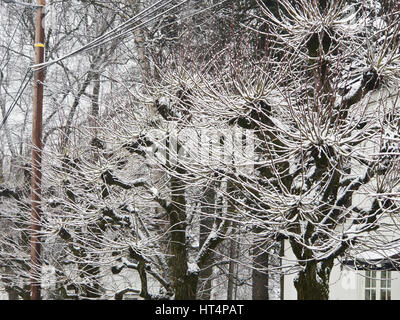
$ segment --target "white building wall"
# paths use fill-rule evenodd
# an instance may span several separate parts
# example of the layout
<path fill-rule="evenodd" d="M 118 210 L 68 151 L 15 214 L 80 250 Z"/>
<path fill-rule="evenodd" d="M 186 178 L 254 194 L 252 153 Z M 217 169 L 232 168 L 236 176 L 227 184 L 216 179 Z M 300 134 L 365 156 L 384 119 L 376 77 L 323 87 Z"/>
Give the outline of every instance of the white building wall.
<path fill-rule="evenodd" d="M 332 270 L 330 278 L 330 300 L 365 300 L 365 271 L 361 270 L 357 271 L 346 266 L 343 266 L 336 262 Z M 294 284 L 294 280 L 297 274 L 290 274 L 285 276 L 284 285 L 284 300 L 297 300 L 297 293 Z M 391 300 L 400 300 L 400 272 L 396 271 L 391 271 Z M 295 261 L 295 257 L 288 243 L 284 245 L 287 248 L 285 252 L 285 264 L 290 265 Z M 377 280 L 377 291 L 379 288 L 379 280 Z M 379 271 L 376 277 L 379 277 Z"/>

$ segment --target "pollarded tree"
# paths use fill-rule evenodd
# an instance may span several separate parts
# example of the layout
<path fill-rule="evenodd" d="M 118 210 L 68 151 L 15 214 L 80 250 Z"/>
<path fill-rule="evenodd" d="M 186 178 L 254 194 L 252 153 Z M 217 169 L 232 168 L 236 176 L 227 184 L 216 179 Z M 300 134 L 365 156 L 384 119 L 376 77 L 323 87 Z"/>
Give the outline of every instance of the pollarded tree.
<path fill-rule="evenodd" d="M 150 96 L 148 103 L 157 105 L 158 116 L 149 121 L 148 105 L 136 102 L 120 109 L 118 115 L 102 125 L 96 143 L 83 144 L 82 140 L 76 145 L 70 144 L 71 154 L 64 158 L 58 156 L 46 161 L 53 164 L 45 174 L 45 181 L 52 185 L 54 192 L 46 197 L 47 218 L 43 227 L 50 238 L 52 234 L 57 234 L 69 245 L 64 249 L 70 265 L 56 267 L 64 274 L 64 280 L 69 288 L 73 287 L 77 294 L 88 280 L 96 284 L 96 290 L 108 287 L 103 278 L 112 273 L 119 274 L 126 269 L 133 269 L 138 273 L 140 280 L 139 293 L 145 299 L 163 298 L 194 299 L 199 296 L 198 288 L 201 270 L 210 267 L 210 256 L 228 233 L 230 220 L 225 218 L 226 213 L 211 194 L 211 200 L 208 192 L 222 189 L 222 184 L 212 171 L 199 168 L 199 162 L 195 167 L 192 162 L 199 157 L 199 146 L 194 145 L 188 150 L 187 141 L 196 137 L 196 130 L 179 135 L 182 117 L 174 119 L 177 111 L 186 109 L 188 102 L 180 93 L 179 83 L 159 93 L 170 98 L 154 101 L 154 96 Z M 93 162 L 92 151 L 97 151 L 97 159 Z M 150 284 L 150 280 L 159 284 L 154 289 Z M 154 122 L 158 123 L 158 127 L 154 129 Z M 67 279 L 67 273 L 74 276 Z M 161 289 L 161 294 L 156 289 Z"/>
<path fill-rule="evenodd" d="M 393 237 L 399 233 L 395 216 L 397 208 L 396 201 L 387 195 L 397 191 L 398 171 L 395 166 L 398 154 L 397 106 L 395 102 L 399 83 L 399 58 L 397 30 L 399 15 L 395 5 L 383 6 L 379 2 L 351 1 L 297 1 L 279 0 L 279 14 L 274 14 L 260 2 L 268 25 L 268 55 L 265 60 L 257 63 L 248 59 L 233 65 L 234 71 L 229 76 L 221 73 L 219 85 L 214 81 L 211 95 L 215 99 L 212 107 L 220 106 L 222 119 L 227 119 L 227 107 L 231 113 L 230 123 L 251 131 L 255 137 L 255 149 L 254 175 L 241 175 L 229 170 L 225 173 L 245 194 L 247 200 L 238 202 L 238 210 L 250 212 L 258 231 L 254 236 L 266 239 L 286 239 L 297 260 L 298 275 L 295 284 L 299 299 L 329 299 L 329 277 L 335 261 L 358 249 L 383 247 L 388 240 L 377 236 L 380 225 L 388 219 L 393 221 L 384 228 Z"/>
<path fill-rule="evenodd" d="M 198 83 L 178 64 L 194 58 L 189 54 L 181 60 L 186 44 L 183 40 L 177 53 L 170 57 L 166 66 L 156 66 L 163 72 L 159 82 L 145 78 L 146 85 L 120 80 L 121 87 L 113 92 L 115 98 L 109 102 L 113 112 L 107 121 L 98 119 L 97 137 L 90 139 L 90 130 L 73 130 L 73 140 L 69 141 L 66 155 L 49 152 L 44 159 L 48 169 L 44 171 L 44 184 L 53 187 L 45 194 L 43 205 L 47 213 L 43 223 L 43 231 L 49 244 L 55 241 L 53 235 L 57 234 L 65 243 L 57 257 L 64 256 L 62 261 L 51 257 L 64 292 L 70 289 L 76 297 L 107 297 L 108 284 L 106 278 L 113 274 L 120 275 L 130 269 L 139 275 L 138 283 L 131 283 L 129 287 L 115 290 L 113 294 L 118 298 L 128 291 L 139 292 L 144 299 L 163 298 L 187 299 L 210 298 L 209 278 L 212 267 L 211 255 L 229 231 L 230 222 L 223 204 L 217 198 L 218 191 L 226 186 L 212 170 L 201 168 L 203 156 L 209 152 L 200 140 L 194 139 L 201 133 L 195 125 L 206 120 L 201 117 L 196 119 L 190 110 L 195 96 L 192 89 L 198 89 Z M 129 72 L 122 75 L 121 79 L 129 78 Z M 150 283 L 157 283 L 155 289 Z M 188 140 L 193 140 L 189 148 Z"/>
<path fill-rule="evenodd" d="M 95 298 L 108 296 L 106 279 L 111 273 L 120 274 L 126 269 L 134 269 L 139 275 L 141 297 L 153 299 L 157 295 L 149 288 L 147 277 L 151 277 L 163 288 L 161 297 L 196 298 L 199 278 L 205 283 L 205 297 L 209 297 L 210 255 L 228 230 L 229 221 L 221 218 L 225 213 L 214 194 L 224 184 L 209 170 L 193 175 L 192 170 L 177 155 L 182 148 L 182 137 L 175 140 L 172 134 L 177 127 L 190 126 L 190 115 L 187 111 L 190 101 L 190 93 L 182 83 L 176 82 L 169 87 L 161 84 L 163 99 L 157 99 L 151 86 L 147 88 L 151 95 L 152 112 L 146 115 L 148 105 L 138 102 L 142 97 L 138 94 L 128 95 L 127 99 L 113 91 L 109 93 L 108 105 L 118 107 L 113 110 L 108 123 L 102 128 L 94 128 L 101 125 L 99 110 L 100 73 L 110 61 L 110 52 L 105 56 L 103 48 L 91 51 L 91 55 L 57 63 L 47 70 L 46 81 L 57 79 L 54 85 L 47 87 L 46 103 L 52 101 L 53 110 L 46 109 L 45 122 L 43 170 L 43 215 L 42 226 L 44 251 L 43 263 L 54 268 L 56 285 L 52 297 L 81 298 Z M 130 15 L 129 8 L 134 6 L 135 1 L 120 1 L 115 13 L 104 7 L 100 2 L 73 1 L 67 8 L 65 2 L 52 3 L 54 12 L 61 8 L 64 15 L 52 15 L 56 23 L 50 27 L 48 37 L 49 59 L 62 54 L 56 50 L 59 44 L 68 42 L 72 48 L 86 42 L 84 38 L 70 36 L 76 31 L 92 32 L 96 35 L 111 28 L 116 16 L 124 17 L 121 11 Z M 19 208 L 11 189 L 2 189 L 1 195 L 4 218 L 12 220 L 15 212 L 24 216 L 28 207 Z M 159 147 L 164 156 L 147 168 L 149 157 L 142 147 Z M 117 81 L 122 87 L 134 91 L 138 89 L 136 83 L 131 81 L 131 73 L 127 72 Z M 87 130 L 79 128 L 86 122 L 87 111 L 91 108 L 96 121 L 89 124 L 92 128 Z M 149 132 L 161 130 L 165 136 L 144 136 L 138 133 L 138 128 Z M 139 62 L 145 71 L 147 67 L 140 52 L 144 43 L 137 38 Z M 18 278 L 26 277 L 28 268 L 19 268 L 13 286 L 17 287 Z M 101 16 L 105 11 L 110 13 L 100 26 L 93 23 L 97 14 Z M 110 77 L 116 77 L 118 71 L 116 67 L 100 85 L 111 85 Z M 119 298 L 126 292 L 135 290 L 128 287 L 111 293 Z M 118 59 L 130 57 L 131 53 L 126 44 Z M 125 205 L 132 202 L 139 203 L 140 211 L 146 213 L 144 222 L 135 206 Z M 141 174 L 139 179 L 126 182 L 132 172 Z M 175 149 L 162 145 L 160 141 L 176 142 Z M 26 220 L 23 226 L 15 226 L 24 232 L 29 228 Z M 162 187 L 164 197 L 158 197 L 157 185 Z M 13 265 L 14 258 L 7 255 L 8 266 Z M 19 255 L 27 261 L 27 253 L 22 249 Z M 78 114 L 85 119 L 74 126 Z M 27 297 L 28 293 L 25 287 L 20 296 Z M 117 130 L 107 137 L 115 123 Z M 69 19 L 75 18 L 78 23 L 68 24 Z M 131 119 L 132 128 L 125 123 L 126 119 Z M 127 67 L 137 72 L 137 65 Z M 75 14 L 70 16 L 66 15 L 67 9 Z M 61 93 L 56 84 L 63 84 Z M 66 103 L 71 108 L 59 108 Z M 13 206 L 8 206 L 8 201 L 15 202 Z M 170 98 L 173 105 L 165 104 Z M 114 52 L 114 46 L 106 48 Z M 199 222 L 198 212 L 203 215 Z M 87 93 L 92 86 L 92 94 Z"/>

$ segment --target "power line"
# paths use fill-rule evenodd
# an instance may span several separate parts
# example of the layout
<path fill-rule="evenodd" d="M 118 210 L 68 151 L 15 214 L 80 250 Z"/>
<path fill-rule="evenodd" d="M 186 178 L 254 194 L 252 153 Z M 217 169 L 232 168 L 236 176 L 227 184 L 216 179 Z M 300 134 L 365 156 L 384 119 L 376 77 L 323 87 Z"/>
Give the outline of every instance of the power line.
<path fill-rule="evenodd" d="M 25 74 L 24 78 L 17 92 L 17 94 L 13 102 L 5 114 L 2 121 L 0 125 L 0 130 L 2 129 L 9 117 L 15 106 L 16 106 L 27 86 L 32 77 L 32 73 L 29 78 L 25 83 L 25 81 L 30 71 L 29 69 Z M 13 41 L 19 27 L 21 23 L 21 17 L 20 17 L 11 37 L 9 43 L 8 41 L 7 49 L 4 54 L 1 60 L 0 65 L 1 66 L 10 50 Z M 6 66 L 6 64 L 1 68 L 0 73 L 0 84 L 1 86 L 1 81 L 3 77 L 3 71 Z M 9 3 L 22 4 L 18 2 L 11 0 L 3 0 L 4 2 Z M 29 6 L 34 6 L 30 4 L 29 4 Z"/>
<path fill-rule="evenodd" d="M 144 18 L 154 13 L 158 10 L 160 10 L 171 4 L 174 0 L 170 0 L 166 3 L 165 0 L 159 0 L 159 1 L 142 11 L 140 13 L 129 19 L 120 25 L 113 29 L 98 37 L 92 41 L 85 45 L 57 59 L 49 61 L 39 65 L 33 65 L 32 68 L 37 69 L 43 68 L 58 62 L 82 52 L 92 49 L 106 42 L 107 37 L 113 37 L 114 40 L 115 34 L 119 33 L 123 30 L 128 28 L 129 29 L 133 23 L 137 22 L 136 20 Z M 189 0 L 184 0 L 181 4 L 186 2 Z M 163 4 L 160 6 L 161 2 Z"/>
<path fill-rule="evenodd" d="M 21 2 L 14 0 L 2 0 L 6 3 L 10 4 L 14 4 L 22 6 L 27 7 L 34 9 L 36 9 L 43 6 L 39 5 L 38 5 L 27 3 Z"/>
<path fill-rule="evenodd" d="M 68 58 L 82 52 L 87 51 L 100 46 L 106 43 L 121 37 L 158 18 L 170 12 L 186 3 L 191 0 L 185 0 L 155 16 L 154 16 L 143 22 L 137 25 L 132 28 L 132 24 L 136 22 L 139 18 L 142 19 L 149 16 L 153 15 L 157 11 L 163 9 L 174 2 L 172 0 L 165 2 L 165 0 L 161 0 L 156 3 L 125 22 L 119 26 L 110 31 L 105 34 L 98 37 L 94 40 L 78 49 L 71 52 L 57 59 L 52 60 L 44 63 L 30 66 L 36 70 L 43 68 Z M 164 2 L 164 4 L 158 7 L 161 2 Z M 224 0 L 223 2 L 228 1 Z M 150 10 L 154 8 L 154 10 Z"/>
<path fill-rule="evenodd" d="M 96 47 L 116 39 L 128 33 L 128 34 L 132 34 L 132 32 L 141 27 L 167 13 L 186 2 L 191 1 L 189 0 L 188 0 L 181 3 L 158 15 L 144 22 L 143 22 L 136 26 L 131 29 L 124 31 L 124 33 L 119 34 L 102 42 L 99 43 Z M 163 26 L 164 28 L 174 24 L 175 22 L 180 21 L 191 18 L 199 14 L 212 9 L 230 0 L 223 0 L 209 7 L 202 9 L 198 10 L 195 12 L 186 16 L 182 17 L 171 23 L 167 24 Z M 93 48 L 89 48 L 88 50 L 92 49 Z"/>
<path fill-rule="evenodd" d="M 160 0 L 154 4 L 128 20 L 119 26 L 110 31 L 103 35 L 102 35 L 86 45 L 61 58 L 40 65 L 40 67 L 34 70 L 39 70 L 47 66 L 65 59 L 78 53 L 92 49 L 101 45 L 105 43 L 113 40 L 121 36 L 121 33 L 116 36 L 113 34 L 130 27 L 130 26 L 136 19 L 141 18 L 145 18 L 153 14 L 157 11 L 165 7 L 173 2 L 173 0 L 166 2 L 164 0 Z M 4 116 L 2 121 L 0 125 L 0 130 L 2 129 L 9 117 L 11 113 L 17 104 L 26 88 L 28 83 L 32 78 L 33 74 L 30 75 L 28 81 L 25 82 L 30 70 L 28 70 L 17 92 L 16 97 Z M 150 19 L 146 21 L 146 23 L 166 13 L 187 2 L 189 0 L 185 0 L 177 5 Z M 22 4 L 21 2 L 10 0 L 2 0 L 8 3 Z M 12 39 L 16 32 L 15 28 Z M 107 39 L 110 35 L 113 38 Z M 129 29 L 130 33 L 133 29 Z M 122 35 L 126 34 L 126 30 Z M 4 54 L 2 61 L 5 57 Z M 160 6 L 161 2 L 163 4 Z"/>
<path fill-rule="evenodd" d="M 18 19 L 18 22 L 14 30 L 9 42 L 8 41 L 7 49 L 4 54 L 0 63 L 0 67 L 3 63 L 3 62 L 5 59 L 10 50 L 12 42 L 13 42 L 15 35 L 21 22 L 21 19 Z M 5 64 L 0 71 L 1 74 L 4 69 L 5 67 Z"/>
<path fill-rule="evenodd" d="M 151 15 L 167 6 L 173 2 L 172 0 L 165 2 L 164 0 L 160 0 L 148 8 L 128 20 L 119 26 L 108 32 L 100 36 L 86 45 L 60 58 L 30 67 L 38 70 L 68 58 L 82 52 L 84 52 L 98 47 L 125 35 L 162 16 L 172 11 L 190 0 L 185 0 L 155 16 L 131 28 L 131 26 L 136 20 L 140 18 L 142 19 Z M 20 98 L 32 76 L 32 73 L 30 76 L 28 82 L 24 83 L 25 80 L 29 71 L 28 70 L 18 91 L 17 96 L 7 112 L 0 126 L 0 131 Z M 179 18 L 178 21 L 179 21 L 191 18 L 201 13 L 212 9 L 228 1 L 229 0 L 223 0 L 212 6 L 197 11 L 189 15 Z M 172 24 L 168 24 L 163 27 L 165 27 Z M 163 1 L 163 5 L 159 6 Z"/>
<path fill-rule="evenodd" d="M 28 84 L 32 78 L 33 74 L 31 71 L 32 70 L 27 70 L 27 71 L 21 84 L 17 92 L 17 94 L 13 102 L 9 108 L 4 116 L 2 121 L 0 125 L 0 130 L 2 129 L 5 124 L 7 120 L 14 108 L 17 104 L 26 88 Z M 29 77 L 28 79 L 28 74 L 30 74 Z"/>
<path fill-rule="evenodd" d="M 83 51 L 89 50 L 98 46 L 108 41 L 103 40 L 114 33 L 119 32 L 120 29 L 124 29 L 133 23 L 136 19 L 141 18 L 145 18 L 149 16 L 158 10 L 162 9 L 173 2 L 171 0 L 166 3 L 164 0 L 160 0 L 148 8 L 144 10 L 119 26 L 110 31 L 103 35 L 97 38 L 88 44 L 73 52 L 61 58 L 54 61 L 48 62 L 49 65 L 65 59 L 71 56 L 79 53 Z M 33 75 L 31 74 L 27 82 L 25 82 L 26 79 L 30 70 L 28 70 L 17 92 L 16 97 L 4 116 L 2 121 L 0 125 L 0 130 L 2 129 L 9 117 L 11 113 L 17 104 L 26 88 Z M 14 4 L 24 5 L 26 4 L 17 1 L 11 0 L 3 0 L 4 2 Z M 13 32 L 12 40 L 16 32 L 18 25 Z M 42 6 L 33 5 L 29 5 L 36 8 L 41 7 Z M 6 52 L 1 60 L 4 61 L 7 51 Z M 186 0 L 178 5 L 181 5 L 189 0 Z M 46 66 L 42 66 L 36 70 L 41 69 Z M 114 36 L 110 41 L 117 37 Z M 159 6 L 161 3 L 165 3 L 163 5 Z M 5 68 L 3 66 L 2 70 Z M 19 19 L 18 24 L 20 23 Z"/>

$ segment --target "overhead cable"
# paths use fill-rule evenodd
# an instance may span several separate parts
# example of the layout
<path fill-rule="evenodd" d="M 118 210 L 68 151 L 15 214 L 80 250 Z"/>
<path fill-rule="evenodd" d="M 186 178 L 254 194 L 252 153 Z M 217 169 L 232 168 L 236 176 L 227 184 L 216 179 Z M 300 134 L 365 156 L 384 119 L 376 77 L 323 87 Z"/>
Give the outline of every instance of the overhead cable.
<path fill-rule="evenodd" d="M 27 3 L 21 2 L 14 0 L 2 0 L 6 3 L 12 4 L 16 4 L 21 6 L 28 7 L 34 9 L 36 9 L 40 7 L 44 7 L 41 5 L 39 5 Z"/>
<path fill-rule="evenodd" d="M 138 14 L 117 27 L 102 35 L 85 45 L 59 58 L 48 61 L 41 64 L 32 65 L 31 67 L 35 70 L 39 70 L 66 59 L 79 53 L 91 50 L 116 39 L 132 33 L 139 28 L 160 17 L 168 13 L 190 1 L 191 0 L 185 0 L 170 8 L 133 27 L 131 26 L 136 22 L 135 20 L 141 19 L 153 15 L 157 11 L 165 7 L 173 2 L 172 0 L 169 1 L 161 0 Z M 228 1 L 229 0 L 223 0 L 210 7 L 196 11 L 196 12 L 182 18 L 177 19 L 177 21 L 184 20 L 216 7 Z M 164 2 L 163 6 L 157 7 L 161 2 Z"/>
<path fill-rule="evenodd" d="M 17 94 L 13 102 L 9 108 L 4 116 L 2 121 L 0 125 L 0 130 L 1 130 L 14 108 L 17 104 L 31 79 L 32 79 L 33 75 L 33 73 L 28 69 L 20 86 L 17 92 Z M 28 78 L 28 74 L 30 74 L 29 76 Z"/>
<path fill-rule="evenodd" d="M 131 32 L 137 28 L 167 13 L 189 1 L 190 0 L 185 0 L 176 5 L 169 9 L 162 12 L 162 13 L 151 18 L 132 29 L 131 25 L 136 22 L 138 22 L 134 20 L 142 19 L 145 17 L 152 15 L 158 10 L 162 9 L 173 2 L 172 0 L 165 2 L 165 0 L 161 0 L 159 1 L 123 23 L 117 27 L 102 35 L 85 45 L 59 58 L 52 60 L 48 61 L 44 63 L 31 66 L 34 70 L 37 70 L 48 66 L 85 51 L 90 50 L 115 39 L 119 37 L 127 32 Z M 161 2 L 165 3 L 159 7 L 158 7 Z M 111 36 L 113 38 L 106 39 Z M 155 8 L 154 10 L 151 9 Z M 151 12 L 148 11 L 152 10 Z"/>

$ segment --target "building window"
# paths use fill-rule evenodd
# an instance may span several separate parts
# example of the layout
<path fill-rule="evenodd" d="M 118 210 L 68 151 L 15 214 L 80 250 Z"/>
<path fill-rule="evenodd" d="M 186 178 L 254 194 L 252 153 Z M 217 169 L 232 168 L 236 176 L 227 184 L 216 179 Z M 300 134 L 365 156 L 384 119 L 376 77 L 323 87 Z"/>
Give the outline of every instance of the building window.
<path fill-rule="evenodd" d="M 391 272 L 389 271 L 382 271 L 381 273 L 381 277 L 380 296 L 380 300 L 391 300 Z"/>
<path fill-rule="evenodd" d="M 365 300 L 391 300 L 391 272 L 384 270 L 379 272 L 374 270 L 367 270 L 365 276 Z"/>
<path fill-rule="evenodd" d="M 365 300 L 376 300 L 376 271 L 372 271 L 368 270 L 369 271 L 366 271 L 365 290 Z"/>

